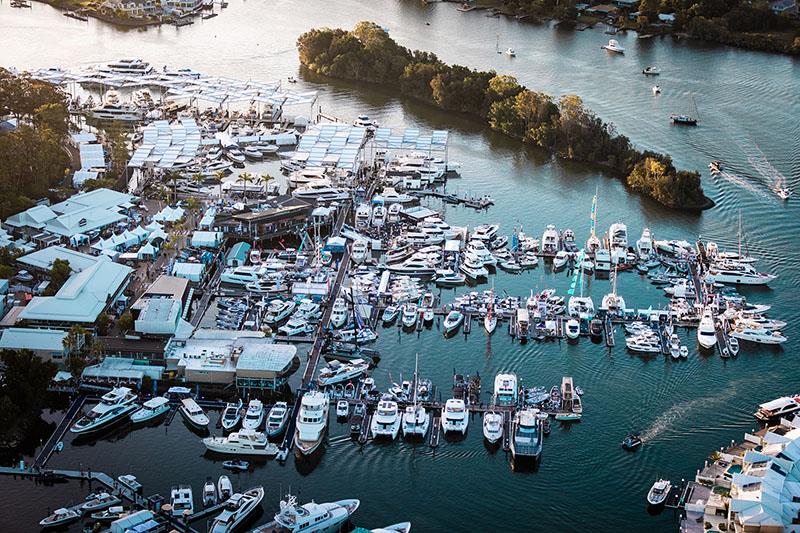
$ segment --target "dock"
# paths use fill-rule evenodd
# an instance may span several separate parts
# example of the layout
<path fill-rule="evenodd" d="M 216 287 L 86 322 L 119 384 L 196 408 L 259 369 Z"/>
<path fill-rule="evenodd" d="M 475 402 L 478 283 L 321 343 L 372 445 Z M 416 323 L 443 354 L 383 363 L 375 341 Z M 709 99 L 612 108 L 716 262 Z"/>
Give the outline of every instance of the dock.
<path fill-rule="evenodd" d="M 503 450 L 507 452 L 510 451 L 510 447 L 511 435 L 512 432 L 511 427 L 511 410 L 507 410 L 503 412 L 503 435 L 502 444 Z"/>
<path fill-rule="evenodd" d="M 362 425 L 360 431 L 358 439 L 359 444 L 363 445 L 368 441 L 371 424 L 372 419 L 374 415 L 368 411 L 362 421 Z"/>
<path fill-rule="evenodd" d="M 439 444 L 441 429 L 441 416 L 437 416 L 433 418 L 429 444 L 430 448 L 437 448 Z"/>
<path fill-rule="evenodd" d="M 477 199 L 466 197 L 460 197 L 454 194 L 449 194 L 444 192 L 431 190 L 423 190 L 421 191 L 411 191 L 410 194 L 419 198 L 430 197 L 438 198 L 444 202 L 455 205 L 461 205 L 478 210 L 484 210 L 494 204 L 492 200 L 485 198 Z"/>
<path fill-rule="evenodd" d="M 612 321 L 610 317 L 606 316 L 604 323 L 605 340 L 606 346 L 610 348 L 615 346 L 615 329 Z"/>
<path fill-rule="evenodd" d="M 34 466 L 39 468 L 44 467 L 52 455 L 59 441 L 60 442 L 75 418 L 81 410 L 88 397 L 85 395 L 81 395 L 75 398 L 55 430 L 40 451 L 34 461 Z"/>

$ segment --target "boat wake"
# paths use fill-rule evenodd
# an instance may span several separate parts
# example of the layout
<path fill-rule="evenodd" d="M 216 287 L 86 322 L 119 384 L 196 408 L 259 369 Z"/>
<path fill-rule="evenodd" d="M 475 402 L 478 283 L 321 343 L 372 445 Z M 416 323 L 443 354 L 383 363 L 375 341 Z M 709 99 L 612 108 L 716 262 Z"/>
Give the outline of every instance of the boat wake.
<path fill-rule="evenodd" d="M 662 434 L 668 431 L 680 421 L 685 418 L 699 408 L 708 409 L 712 406 L 721 403 L 725 403 L 734 396 L 734 388 L 732 387 L 727 389 L 722 393 L 711 396 L 696 398 L 673 405 L 663 413 L 656 418 L 650 426 L 641 435 L 642 441 L 646 443 L 654 440 Z"/>
<path fill-rule="evenodd" d="M 762 189 L 740 176 L 728 171 L 722 170 L 714 173 L 714 177 L 721 178 L 753 194 L 762 198 L 768 198 L 771 196 Z"/>
<path fill-rule="evenodd" d="M 760 157 L 751 156 L 747 158 L 751 165 L 762 178 L 767 181 L 772 191 L 777 192 L 787 187 L 787 178 L 781 173 L 769 162 L 764 154 L 756 145 L 756 149 L 759 151 Z"/>

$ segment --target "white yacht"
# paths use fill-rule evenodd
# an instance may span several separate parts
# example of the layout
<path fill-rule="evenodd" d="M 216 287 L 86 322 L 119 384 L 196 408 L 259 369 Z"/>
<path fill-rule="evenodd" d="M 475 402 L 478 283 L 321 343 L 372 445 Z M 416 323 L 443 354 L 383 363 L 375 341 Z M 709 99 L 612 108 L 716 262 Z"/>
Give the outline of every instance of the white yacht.
<path fill-rule="evenodd" d="M 276 436 L 283 432 L 289 419 L 289 410 L 287 402 L 276 402 L 270 410 L 267 418 L 266 429 L 266 434 L 270 437 Z"/>
<path fill-rule="evenodd" d="M 309 324 L 308 318 L 304 317 L 294 318 L 295 317 L 289 319 L 286 323 L 278 328 L 278 332 L 288 337 L 307 335 L 313 333 L 314 329 L 313 325 Z"/>
<path fill-rule="evenodd" d="M 541 243 L 541 252 L 547 254 L 555 254 L 559 248 L 559 243 L 560 235 L 553 224 L 547 225 L 543 233 Z"/>
<path fill-rule="evenodd" d="M 267 269 L 261 266 L 240 266 L 238 267 L 231 267 L 224 270 L 220 276 L 220 282 L 237 285 L 246 285 L 250 283 L 258 282 L 260 279 L 268 274 Z"/>
<path fill-rule="evenodd" d="M 493 240 L 496 236 L 500 228 L 499 224 L 481 224 L 483 225 L 475 226 L 473 232 L 469 235 L 470 240 L 476 239 L 481 240 L 488 242 Z"/>
<path fill-rule="evenodd" d="M 469 421 L 469 414 L 464 401 L 460 399 L 451 398 L 446 401 L 442 416 L 442 428 L 445 433 L 451 432 L 456 433 L 466 434 Z"/>
<path fill-rule="evenodd" d="M 220 499 L 225 500 L 229 498 L 233 495 L 233 489 L 232 484 L 229 477 L 223 474 L 219 476 L 217 484 L 217 489 Z"/>
<path fill-rule="evenodd" d="M 778 420 L 781 418 L 786 418 L 800 410 L 800 396 L 785 396 L 759 405 L 759 410 L 753 415 L 759 420 L 763 422 L 770 422 Z"/>
<path fill-rule="evenodd" d="M 398 405 L 395 401 L 387 400 L 381 400 L 372 419 L 370 430 L 373 439 L 384 437 L 395 439 L 397 436 L 401 426 L 401 418 L 398 412 Z"/>
<path fill-rule="evenodd" d="M 226 403 L 226 407 L 223 411 L 221 419 L 222 428 L 226 431 L 230 431 L 236 427 L 241 421 L 241 412 L 243 404 L 241 399 L 237 399 L 237 401 Z"/>
<path fill-rule="evenodd" d="M 647 500 L 650 505 L 655 506 L 663 504 L 670 493 L 671 487 L 670 481 L 662 479 L 658 479 L 652 486 L 647 495 Z"/>
<path fill-rule="evenodd" d="M 403 415 L 402 424 L 403 435 L 407 437 L 412 436 L 419 436 L 423 437 L 427 434 L 430 424 L 430 415 L 421 404 L 407 406 Z"/>
<path fill-rule="evenodd" d="M 330 321 L 331 325 L 335 328 L 340 328 L 345 325 L 349 317 L 348 307 L 345 299 L 340 297 L 335 300 L 332 310 Z"/>
<path fill-rule="evenodd" d="M 358 358 L 345 363 L 335 360 L 330 361 L 327 366 L 321 369 L 318 377 L 317 382 L 320 387 L 330 386 L 341 383 L 358 379 L 366 373 L 369 368 L 369 364 L 366 360 Z"/>
<path fill-rule="evenodd" d="M 171 487 L 170 502 L 172 509 L 172 515 L 179 518 L 190 515 L 194 512 L 193 492 L 191 486 L 185 485 Z"/>
<path fill-rule="evenodd" d="M 503 415 L 492 411 L 488 411 L 484 414 L 483 421 L 483 434 L 485 439 L 491 444 L 498 442 L 503 437 Z"/>
<path fill-rule="evenodd" d="M 370 225 L 374 227 L 379 228 L 383 226 L 386 220 L 387 213 L 386 209 L 383 204 L 379 204 L 374 206 L 370 223 Z"/>
<path fill-rule="evenodd" d="M 116 61 L 111 62 L 98 68 L 100 72 L 117 74 L 134 75 L 144 75 L 152 73 L 154 69 L 149 63 L 137 58 L 123 58 Z"/>
<path fill-rule="evenodd" d="M 712 311 L 710 306 L 706 306 L 703 311 L 702 317 L 698 325 L 697 336 L 698 342 L 702 348 L 711 349 L 717 342 L 717 336 Z"/>
<path fill-rule="evenodd" d="M 55 510 L 52 514 L 41 520 L 38 524 L 44 529 L 59 528 L 67 524 L 80 519 L 82 515 L 75 509 L 60 508 Z"/>
<path fill-rule="evenodd" d="M 626 309 L 624 298 L 614 292 L 605 295 L 602 300 L 600 307 L 600 310 L 608 311 L 613 314 L 618 314 Z"/>
<path fill-rule="evenodd" d="M 290 316 L 296 307 L 296 303 L 292 300 L 282 300 L 276 299 L 271 301 L 264 318 L 264 322 L 268 324 L 277 324 Z"/>
<path fill-rule="evenodd" d="M 367 241 L 359 239 L 354 241 L 352 245 L 351 252 L 351 258 L 355 264 L 359 264 L 363 262 L 368 258 L 369 252 L 369 247 Z"/>
<path fill-rule="evenodd" d="M 222 454 L 233 455 L 275 456 L 278 452 L 278 447 L 276 444 L 269 442 L 265 434 L 251 429 L 241 429 L 237 432 L 233 432 L 226 437 L 208 437 L 201 440 L 208 450 Z"/>
<path fill-rule="evenodd" d="M 92 118 L 98 120 L 111 121 L 134 122 L 142 121 L 145 117 L 144 112 L 140 109 L 128 104 L 113 104 L 106 102 L 100 106 L 92 109 L 90 113 Z"/>
<path fill-rule="evenodd" d="M 158 396 L 143 403 L 141 408 L 131 414 L 131 421 L 134 423 L 141 423 L 152 420 L 168 412 L 170 408 L 168 399 L 162 396 Z"/>
<path fill-rule="evenodd" d="M 624 54 L 625 50 L 616 39 L 610 39 L 608 44 L 602 46 L 601 48 L 613 53 Z"/>
<path fill-rule="evenodd" d="M 138 406 L 134 403 L 137 398 L 136 394 L 126 387 L 118 387 L 103 395 L 99 403 L 72 425 L 70 432 L 77 434 L 85 434 L 98 430 L 127 416 L 132 412 L 137 410 Z"/>
<path fill-rule="evenodd" d="M 524 457 L 537 458 L 541 455 L 542 449 L 542 441 L 543 433 L 542 422 L 539 418 L 539 410 L 531 408 L 527 408 L 517 412 L 514 416 L 512 423 L 512 433 L 510 441 L 510 445 L 512 456 L 516 459 Z"/>
<path fill-rule="evenodd" d="M 350 190 L 342 188 L 338 188 L 327 185 L 321 184 L 317 186 L 313 184 L 308 184 L 293 190 L 292 196 L 300 199 L 321 202 L 340 201 L 349 199 L 351 195 Z"/>
<path fill-rule="evenodd" d="M 204 485 L 202 494 L 203 504 L 206 507 L 216 505 L 217 501 L 217 489 L 215 484 L 211 478 L 209 477 Z"/>
<path fill-rule="evenodd" d="M 462 261 L 459 268 L 464 275 L 474 281 L 483 278 L 487 278 L 489 273 L 480 260 L 475 255 L 468 251 L 466 251 L 462 257 Z"/>
<path fill-rule="evenodd" d="M 403 522 L 383 527 L 369 530 L 369 533 L 410 533 L 411 529 L 411 522 Z"/>
<path fill-rule="evenodd" d="M 410 258 L 400 263 L 391 265 L 387 268 L 391 273 L 417 277 L 432 276 L 437 271 L 428 261 L 421 259 Z"/>
<path fill-rule="evenodd" d="M 497 264 L 497 260 L 488 248 L 484 242 L 478 239 L 473 239 L 468 242 L 467 246 L 467 250 L 474 254 L 481 263 L 485 266 L 494 266 Z"/>
<path fill-rule="evenodd" d="M 365 228 L 369 226 L 372 215 L 372 209 L 368 203 L 362 203 L 356 208 L 355 215 L 355 227 L 359 229 Z"/>
<path fill-rule="evenodd" d="M 570 258 L 570 254 L 563 250 L 558 251 L 553 259 L 553 266 L 555 270 L 559 270 L 565 268 Z"/>
<path fill-rule="evenodd" d="M 322 391 L 312 391 L 307 393 L 302 397 L 300 409 L 297 419 L 294 442 L 296 449 L 303 455 L 309 455 L 318 449 L 323 440 L 327 426 L 329 404 L 328 399 Z"/>
<path fill-rule="evenodd" d="M 291 187 L 297 187 L 311 183 L 316 184 L 322 184 L 324 180 L 325 185 L 331 186 L 331 184 L 326 177 L 325 168 L 310 168 L 310 167 L 291 172 L 287 178 L 287 181 Z"/>
<path fill-rule="evenodd" d="M 438 286 L 447 287 L 453 287 L 461 285 L 465 283 L 466 279 L 465 275 L 457 273 L 450 269 L 436 270 L 435 282 Z"/>
<path fill-rule="evenodd" d="M 649 228 L 645 227 L 642 232 L 640 239 L 636 243 L 636 247 L 638 255 L 640 260 L 645 260 L 649 258 L 653 253 L 653 240 L 652 235 Z"/>
<path fill-rule="evenodd" d="M 373 130 L 378 127 L 379 123 L 369 118 L 369 116 L 365 114 L 361 114 L 353 121 L 353 125 L 365 128 L 369 130 Z"/>
<path fill-rule="evenodd" d="M 259 506 L 264 496 L 264 487 L 258 486 L 243 492 L 234 494 L 225 502 L 224 510 L 213 520 L 208 529 L 209 533 L 231 533 L 237 529 Z"/>
<path fill-rule="evenodd" d="M 389 209 L 391 210 L 391 205 L 398 204 L 403 204 L 413 202 L 418 199 L 417 198 L 408 194 L 401 193 L 397 192 L 394 188 L 390 187 L 385 187 L 381 193 L 384 203 L 389 205 Z M 397 210 L 399 211 L 399 207 Z"/>
<path fill-rule="evenodd" d="M 206 429 L 209 423 L 209 419 L 200 406 L 192 398 L 185 398 L 181 400 L 181 407 L 178 409 L 186 421 L 191 425 L 200 429 Z"/>
<path fill-rule="evenodd" d="M 387 212 L 387 222 L 391 224 L 397 223 L 400 219 L 400 215 L 402 211 L 402 205 L 399 203 L 390 203 Z M 400 195 L 404 197 L 409 195 Z"/>
<path fill-rule="evenodd" d="M 768 345 L 777 345 L 786 342 L 788 339 L 779 332 L 764 328 L 756 327 L 738 327 L 730 333 L 731 337 L 739 340 Z"/>
<path fill-rule="evenodd" d="M 715 282 L 745 285 L 766 285 L 778 276 L 759 272 L 749 263 L 737 263 L 729 261 L 722 261 L 724 262 L 712 264 L 709 268 L 709 274 Z"/>
<path fill-rule="evenodd" d="M 565 333 L 568 339 L 574 340 L 579 338 L 580 334 L 580 322 L 574 318 L 570 318 L 570 319 L 566 321 L 565 328 Z"/>
<path fill-rule="evenodd" d="M 494 404 L 502 406 L 513 406 L 517 404 L 519 391 L 517 376 L 513 373 L 502 373 L 496 375 L 494 383 Z"/>
<path fill-rule="evenodd" d="M 418 316 L 418 308 L 416 304 L 410 302 L 403 305 L 401 315 L 401 322 L 404 328 L 412 328 L 416 325 Z"/>
<path fill-rule="evenodd" d="M 253 529 L 250 533 L 336 533 L 342 530 L 343 526 L 360 505 L 360 501 L 356 499 L 343 500 L 330 503 L 319 503 L 312 502 L 299 506 L 295 497 L 290 495 L 287 499 L 280 502 L 280 512 L 274 516 L 273 521 Z"/>
<path fill-rule="evenodd" d="M 460 327 L 464 320 L 464 316 L 460 311 L 454 310 L 450 311 L 443 322 L 443 326 L 445 335 L 449 334 L 455 331 Z"/>
<path fill-rule="evenodd" d="M 256 430 L 260 427 L 264 419 L 264 408 L 263 404 L 260 400 L 254 399 L 249 402 L 247 410 L 242 422 L 242 429 Z"/>
<path fill-rule="evenodd" d="M 611 249 L 620 249 L 626 252 L 628 245 L 627 226 L 622 223 L 613 223 L 609 229 L 609 242 Z"/>

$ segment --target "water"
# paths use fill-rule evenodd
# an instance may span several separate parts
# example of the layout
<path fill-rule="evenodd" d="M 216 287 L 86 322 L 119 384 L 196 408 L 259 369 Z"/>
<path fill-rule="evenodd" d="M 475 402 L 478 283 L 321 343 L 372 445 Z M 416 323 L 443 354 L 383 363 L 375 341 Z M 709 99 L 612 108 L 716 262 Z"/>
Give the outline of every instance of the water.
<path fill-rule="evenodd" d="M 208 73 L 264 80 L 299 76 L 298 89 L 319 89 L 322 110 L 349 119 L 364 111 L 385 125 L 451 129 L 450 160 L 462 162 L 464 178 L 450 183 L 453 192 L 493 195 L 498 204 L 485 214 L 444 205 L 451 224 L 472 224 L 488 220 L 502 223 L 504 234 L 520 223 L 529 234 L 540 234 L 546 224 L 575 229 L 581 242 L 587 237 L 591 197 L 599 187 L 598 227 L 624 221 L 633 242 L 646 224 L 658 238 L 707 238 L 735 247 L 738 216 L 741 211 L 749 251 L 763 258 L 759 266 L 780 275 L 770 289 L 745 291 L 754 301 L 773 305 L 771 315 L 789 322 L 785 349 L 745 347 L 737 360 L 726 361 L 693 353 L 684 363 L 632 356 L 619 347 L 612 352 L 588 342 L 517 345 L 501 326 L 489 341 L 477 323 L 471 335 L 444 340 L 436 327 L 417 336 L 384 329 L 377 345 L 384 357 L 374 375 L 379 385 L 413 372 L 414 354 L 419 352 L 421 371 L 447 395 L 453 370 L 482 374 L 487 392 L 497 371 L 515 371 L 527 386 L 556 384 L 566 374 L 586 390 L 583 421 L 570 427 L 556 427 L 545 443 L 542 464 L 536 472 L 512 472 L 506 456 L 483 447 L 479 418 L 472 418 L 467 438 L 457 443 L 443 440 L 438 450 L 405 442 L 357 447 L 346 438 L 347 426 L 332 422 L 329 444 L 318 464 L 266 462 L 250 473 L 235 475 L 235 485 L 265 484 L 265 516 L 273 512 L 280 494 L 290 489 L 321 502 L 356 496 L 363 501 L 355 522 L 372 528 L 410 518 L 416 531 L 517 530 L 578 531 L 587 528 L 674 531 L 672 514 L 648 515 L 644 495 L 655 477 L 692 478 L 708 453 L 756 426 L 751 414 L 756 404 L 793 390 L 798 380 L 798 312 L 790 291 L 798 285 L 798 201 L 781 204 L 770 189 L 779 179 L 800 190 L 800 71 L 797 59 L 668 39 L 639 41 L 634 34 L 616 36 L 627 49 L 626 56 L 607 55 L 598 48 L 609 39 L 601 30 L 574 32 L 456 12 L 453 5 L 420 6 L 415 2 L 333 0 L 320 10 L 319 4 L 285 0 L 262 2 L 235 0 L 219 17 L 187 27 L 121 31 L 96 22 L 71 21 L 43 4 L 24 11 L 0 5 L 0 63 L 24 68 L 83 65 L 136 54 L 158 65 L 186 66 Z M 679 167 L 702 170 L 705 192 L 717 201 L 717 207 L 700 215 L 678 214 L 625 190 L 622 184 L 582 165 L 561 163 L 493 133 L 467 119 L 350 83 L 329 83 L 299 72 L 294 42 L 302 31 L 324 25 L 351 28 L 358 20 L 375 20 L 404 45 L 434 51 L 444 60 L 516 75 L 526 86 L 558 95 L 573 92 L 582 96 L 588 106 L 640 146 L 670 153 Z M 219 476 L 220 464 L 204 457 L 202 445 L 178 418 L 171 426 L 142 429 L 87 444 L 71 443 L 50 464 L 69 468 L 81 463 L 116 475 L 134 471 L 149 492 L 167 494 L 172 483 L 192 483 L 198 492 L 207 475 Z M 0 513 L 0 530 L 31 530 L 47 509 L 77 501 L 82 493 L 76 482 L 55 490 L 0 477 L 0 507 L 19 511 Z M 564 295 L 570 278 L 541 267 L 516 277 L 501 273 L 493 278 L 497 290 L 525 296 L 531 288 L 555 287 Z M 618 289 L 631 306 L 661 305 L 666 301 L 643 277 L 621 274 Z M 702 122 L 697 129 L 670 126 L 668 113 L 691 110 L 693 94 Z M 623 453 L 619 442 L 630 430 L 641 430 L 647 443 L 634 454 Z M 585 289 L 597 300 L 611 289 L 607 280 L 590 280 Z M 726 175 L 713 180 L 705 169 L 711 158 L 725 161 Z M 658 79 L 641 76 L 641 67 L 651 64 L 662 68 Z M 514 60 L 494 52 L 498 34 L 501 51 L 511 45 L 518 53 Z M 654 98 L 649 87 L 660 83 L 664 94 Z M 681 331 L 684 342 L 694 347 L 694 334 Z"/>

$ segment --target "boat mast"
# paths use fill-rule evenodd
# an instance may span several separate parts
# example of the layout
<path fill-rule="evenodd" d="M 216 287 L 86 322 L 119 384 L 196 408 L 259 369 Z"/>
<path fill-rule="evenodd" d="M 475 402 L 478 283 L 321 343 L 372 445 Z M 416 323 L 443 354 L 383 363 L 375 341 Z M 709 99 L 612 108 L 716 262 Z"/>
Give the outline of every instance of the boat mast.
<path fill-rule="evenodd" d="M 415 369 L 413 383 L 414 390 L 413 401 L 415 416 L 417 411 L 417 402 L 418 380 L 418 351 L 415 355 Z"/>

